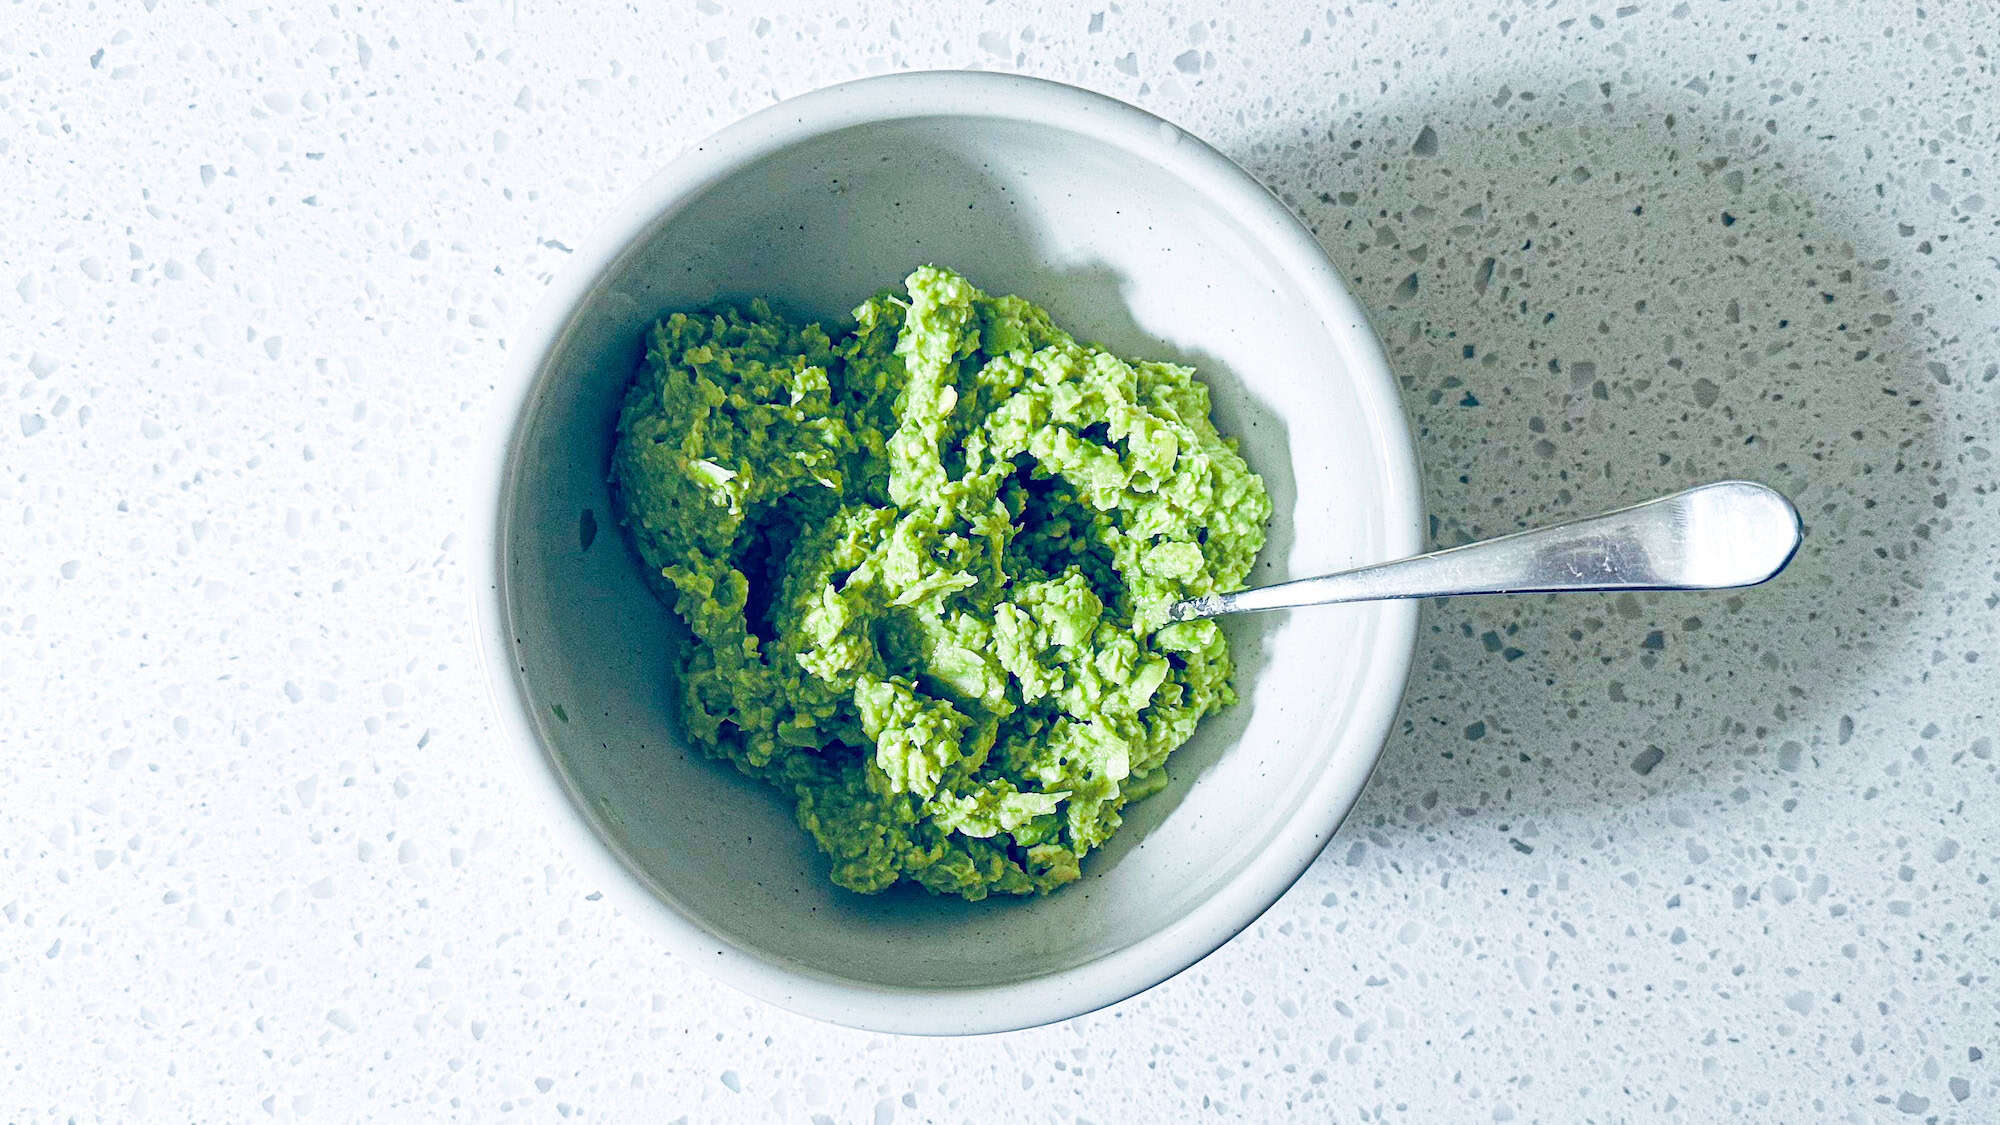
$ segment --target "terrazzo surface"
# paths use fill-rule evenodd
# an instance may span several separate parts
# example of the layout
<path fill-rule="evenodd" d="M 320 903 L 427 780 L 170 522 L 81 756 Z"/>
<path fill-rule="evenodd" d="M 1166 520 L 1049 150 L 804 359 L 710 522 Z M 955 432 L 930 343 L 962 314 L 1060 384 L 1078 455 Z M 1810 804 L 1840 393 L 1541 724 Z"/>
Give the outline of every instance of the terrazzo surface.
<path fill-rule="evenodd" d="M 153 1 L 0 7 L 0 1030 L 0 1120 L 535 1119 L 846 1122 L 1300 1120 L 1994 1120 L 2000 1117 L 2000 819 L 1994 748 L 2000 661 L 2000 119 L 1992 4 L 1426 2 L 1196 7 L 831 3 L 806 11 L 711 0 L 645 10 L 546 3 L 256 8 Z M 1426 606 L 1411 689 L 1379 770 L 1353 816 L 1303 880 L 1251 929 L 1191 971 L 1127 1003 L 1061 1025 L 986 1039 L 921 1041 L 836 1029 L 751 1001 L 698 973 L 576 872 L 504 773 L 464 604 L 465 471 L 518 328 L 570 251 L 625 192 L 710 130 L 779 98 L 863 73 L 974 66 L 1049 75 L 1136 102 L 1215 142 L 1302 213 L 1372 311 L 1402 381 L 1443 546 L 1731 475 L 1766 479 L 1797 498 L 1810 538 L 1785 580 L 1742 595 L 1486 600 Z"/>

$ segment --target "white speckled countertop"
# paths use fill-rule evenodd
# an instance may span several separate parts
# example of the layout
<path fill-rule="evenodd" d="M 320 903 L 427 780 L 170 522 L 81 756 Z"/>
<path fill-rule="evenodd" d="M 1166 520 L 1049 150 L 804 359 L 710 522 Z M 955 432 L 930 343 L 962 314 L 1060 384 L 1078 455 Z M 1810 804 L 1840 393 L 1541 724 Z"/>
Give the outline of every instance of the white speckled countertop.
<path fill-rule="evenodd" d="M 1226 18 L 1146 5 L 824 3 L 815 14 L 706 0 L 650 14 L 551 2 L 254 7 L 145 3 L 8 5 L 0 23 L 0 972 L 0 1121 L 493 1118 L 806 1122 L 1304 1120 L 1994 1120 L 2000 1116 L 2000 761 L 2000 462 L 2000 110 L 1990 3 L 1436 2 L 1232 5 Z M 1301 211 L 1374 311 L 1406 390 L 1441 545 L 1737 474 L 1792 492 L 1811 535 L 1782 583 L 1740 595 L 1488 600 L 1428 606 L 1404 717 L 1358 810 L 1305 880 L 1244 935 L 1181 977 L 1111 1010 L 1038 1031 L 961 1042 L 900 1040 L 813 1024 L 715 985 L 597 897 L 505 784 L 467 621 L 455 531 L 470 501 L 458 479 L 515 329 L 572 246 L 622 194 L 705 132 L 782 96 L 884 69 L 970 66 L 1042 73 L 1135 101 L 1216 142 Z"/>

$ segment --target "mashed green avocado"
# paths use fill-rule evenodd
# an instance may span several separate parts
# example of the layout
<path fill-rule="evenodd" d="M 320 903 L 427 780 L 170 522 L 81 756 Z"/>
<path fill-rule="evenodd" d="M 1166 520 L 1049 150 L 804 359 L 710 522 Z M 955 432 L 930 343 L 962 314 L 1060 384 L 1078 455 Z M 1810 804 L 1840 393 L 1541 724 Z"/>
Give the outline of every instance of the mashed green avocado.
<path fill-rule="evenodd" d="M 968 898 L 1047 891 L 1078 878 L 1080 859 L 1117 830 L 1122 806 L 1165 786 L 1165 762 L 1206 714 L 1235 701 L 1227 642 L 1212 620 L 1163 625 L 1166 606 L 1183 597 L 1238 588 L 1263 542 L 1270 504 L 1261 481 L 1211 424 L 1207 389 L 1177 364 L 1127 361 L 1075 340 L 1022 298 L 987 296 L 954 272 L 926 266 L 854 311 L 854 327 L 836 337 L 817 324 L 792 324 L 758 300 L 741 309 L 669 315 L 650 330 L 645 361 L 623 404 L 612 468 L 626 526 L 662 593 L 695 637 L 684 681 L 683 720 L 690 740 L 795 800 L 797 820 L 831 858 L 834 883 L 864 893 L 906 880 Z"/>

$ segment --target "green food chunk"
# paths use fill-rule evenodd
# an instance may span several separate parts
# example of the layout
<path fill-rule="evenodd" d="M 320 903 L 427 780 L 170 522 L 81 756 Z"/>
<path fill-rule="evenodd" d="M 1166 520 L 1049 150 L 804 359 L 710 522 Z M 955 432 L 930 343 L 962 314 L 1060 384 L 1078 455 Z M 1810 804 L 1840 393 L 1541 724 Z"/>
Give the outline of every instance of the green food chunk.
<path fill-rule="evenodd" d="M 1127 361 L 1075 340 L 1021 298 L 989 296 L 949 270 L 926 266 L 854 311 L 854 327 L 836 337 L 817 324 L 793 325 L 759 299 L 742 308 L 671 315 L 655 324 L 618 421 L 613 470 L 622 521 L 661 593 L 695 638 L 683 679 L 682 721 L 694 744 L 786 793 L 802 826 L 831 859 L 834 883 L 867 894 L 906 880 L 964 898 L 1045 892 L 1080 877 L 1080 860 L 1117 830 L 1121 807 L 1166 785 L 1165 760 L 1205 715 L 1234 701 L 1228 645 L 1213 621 L 1165 624 L 1165 608 L 1181 598 L 1239 588 L 1263 543 L 1271 506 L 1262 483 L 1210 421 L 1207 390 L 1185 366 Z"/>

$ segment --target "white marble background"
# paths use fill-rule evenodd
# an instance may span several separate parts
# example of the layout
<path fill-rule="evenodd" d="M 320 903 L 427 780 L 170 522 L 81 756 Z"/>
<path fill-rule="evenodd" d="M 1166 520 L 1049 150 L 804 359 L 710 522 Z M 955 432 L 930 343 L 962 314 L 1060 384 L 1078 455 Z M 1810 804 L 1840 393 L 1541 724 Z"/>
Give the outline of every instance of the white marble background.
<path fill-rule="evenodd" d="M 1996 767 L 2000 374 L 2000 21 L 1991 2 L 1461 1 L 1335 4 L 825 3 L 808 12 L 744 3 L 213 4 L 105 1 L 0 5 L 0 1040 L 0 1120 L 490 1119 L 695 1121 L 1988 1120 L 2000 1117 Z M 1790 489 L 1810 522 L 1810 544 L 1783 584 L 1739 596 L 1491 600 L 1429 607 L 1404 717 L 1361 807 L 1307 877 L 1249 932 L 1183 976 L 1112 1010 L 1038 1031 L 966 1041 L 912 1041 L 831 1028 L 749 1001 L 696 973 L 575 874 L 501 772 L 466 618 L 456 531 L 470 501 L 459 479 L 517 326 L 573 246 L 622 194 L 707 131 L 783 96 L 885 69 L 969 66 L 1047 74 L 1137 102 L 1216 142 L 1304 213 L 1375 313 L 1405 386 L 1441 544 L 1739 473 Z"/>

